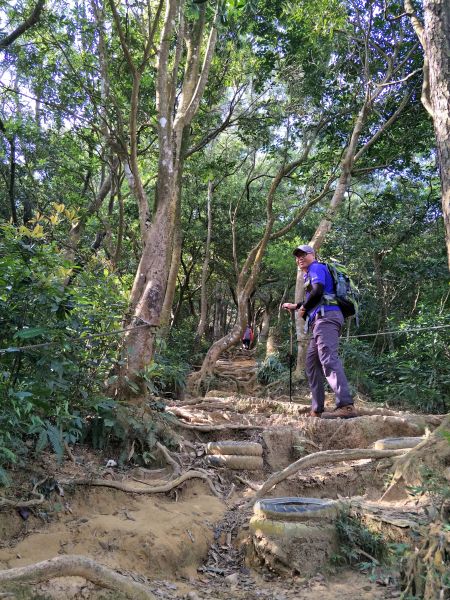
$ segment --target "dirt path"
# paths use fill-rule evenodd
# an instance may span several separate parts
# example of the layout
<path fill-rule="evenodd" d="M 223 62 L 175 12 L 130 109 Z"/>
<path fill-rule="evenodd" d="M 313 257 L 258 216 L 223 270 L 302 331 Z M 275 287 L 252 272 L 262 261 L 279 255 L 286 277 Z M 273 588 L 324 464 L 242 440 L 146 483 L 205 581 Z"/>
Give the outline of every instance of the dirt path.
<path fill-rule="evenodd" d="M 25 517 L 10 511 L 0 513 L 0 568 L 8 569 L 65 554 L 84 555 L 149 586 L 157 598 L 269 599 L 347 600 L 396 598 L 400 595 L 396 584 L 381 571 L 370 576 L 348 568 L 330 567 L 310 579 L 297 575 L 279 576 L 260 566 L 252 553 L 248 525 L 252 508 L 242 509 L 242 502 L 275 471 L 283 468 L 307 453 L 330 448 L 364 448 L 382 437 L 421 435 L 434 419 L 399 413 L 384 415 L 379 411 L 348 421 L 323 421 L 306 417 L 307 404 L 210 392 L 206 398 L 190 399 L 167 408 L 180 420 L 179 431 L 189 443 L 179 455 L 183 468 L 205 469 L 222 498 L 214 497 L 205 481 L 190 480 L 168 494 L 136 495 L 106 488 L 84 488 L 65 486 L 63 493 L 56 487 L 42 504 Z M 305 496 L 335 499 L 342 496 L 363 496 L 376 502 L 381 495 L 389 461 L 361 460 L 309 469 L 297 473 L 272 490 L 269 496 Z M 264 470 L 243 472 L 209 468 L 205 460 L 205 446 L 209 441 L 228 440 L 258 441 L 263 447 Z M 39 477 L 44 472 L 59 480 L 75 477 L 111 477 L 132 482 L 136 474 L 129 468 L 104 470 L 104 457 L 75 446 L 76 465 L 69 461 L 59 466 L 50 455 L 43 455 L 40 464 L 33 465 Z M 79 578 L 62 578 L 30 587 L 7 597 L 44 599 L 121 598 L 117 593 L 101 590 Z M 236 365 L 244 370 L 254 359 L 243 357 Z M 208 425 L 209 431 L 185 426 Z M 223 373 L 233 368 L 227 361 Z M 217 425 L 229 428 L 216 430 Z"/>

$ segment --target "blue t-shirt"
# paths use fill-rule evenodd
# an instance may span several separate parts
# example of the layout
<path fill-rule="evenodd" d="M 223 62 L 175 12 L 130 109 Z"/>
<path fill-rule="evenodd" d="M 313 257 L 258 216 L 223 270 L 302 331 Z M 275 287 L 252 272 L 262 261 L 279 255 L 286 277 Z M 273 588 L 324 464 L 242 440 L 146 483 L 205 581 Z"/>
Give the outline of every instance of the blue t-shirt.
<path fill-rule="evenodd" d="M 308 268 L 307 272 L 303 276 L 304 278 L 306 294 L 305 299 L 308 300 L 310 295 L 311 287 L 314 283 L 319 283 L 323 285 L 323 294 L 334 294 L 334 286 L 332 277 L 326 265 L 325 264 L 314 261 Z M 310 319 L 313 319 L 318 311 L 321 307 L 320 304 L 307 312 Z M 333 311 L 340 310 L 339 306 L 335 305 L 325 305 L 323 307 L 325 311 Z"/>

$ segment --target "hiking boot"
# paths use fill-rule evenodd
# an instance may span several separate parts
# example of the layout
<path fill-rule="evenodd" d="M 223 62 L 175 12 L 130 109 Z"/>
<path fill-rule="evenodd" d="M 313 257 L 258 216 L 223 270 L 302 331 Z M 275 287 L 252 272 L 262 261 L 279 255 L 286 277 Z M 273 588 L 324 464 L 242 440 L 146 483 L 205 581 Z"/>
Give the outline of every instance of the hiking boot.
<path fill-rule="evenodd" d="M 358 416 L 353 404 L 352 404 L 341 407 L 338 407 L 330 412 L 326 412 L 322 413 L 322 418 L 327 419 L 334 419 L 341 418 L 346 419 L 353 418 Z"/>
<path fill-rule="evenodd" d="M 310 417 L 321 418 L 322 413 L 313 411 L 310 411 L 309 415 Z"/>

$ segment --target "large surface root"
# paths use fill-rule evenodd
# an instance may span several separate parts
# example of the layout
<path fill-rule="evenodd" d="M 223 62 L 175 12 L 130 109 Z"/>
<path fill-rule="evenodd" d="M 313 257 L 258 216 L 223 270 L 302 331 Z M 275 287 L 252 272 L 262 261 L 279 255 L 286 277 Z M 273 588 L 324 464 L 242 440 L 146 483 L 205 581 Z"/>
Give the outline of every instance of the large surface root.
<path fill-rule="evenodd" d="M 146 487 L 137 486 L 125 481 L 116 481 L 97 479 L 72 479 L 59 482 L 64 485 L 77 485 L 96 486 L 109 487 L 129 493 L 143 494 L 164 493 L 172 490 L 187 480 L 195 478 L 199 478 L 207 482 L 211 490 L 217 497 L 222 497 L 215 488 L 210 478 L 204 473 L 192 470 L 184 473 L 175 479 L 162 485 L 155 486 L 151 486 L 144 482 Z"/>
<path fill-rule="evenodd" d="M 0 584 L 15 583 L 38 583 L 58 577 L 79 576 L 101 587 L 120 592 L 133 600 L 156 600 L 154 594 L 145 586 L 129 579 L 87 557 L 76 555 L 67 555 L 58 557 L 28 566 L 15 568 L 0 572 Z"/>
<path fill-rule="evenodd" d="M 447 415 L 442 424 L 418 445 L 402 457 L 398 458 L 395 462 L 395 469 L 393 478 L 391 484 L 382 499 L 385 500 L 394 500 L 407 497 L 408 493 L 408 488 L 423 484 L 423 474 L 425 469 L 433 470 L 437 473 L 443 472 L 450 463 L 450 445 L 449 441 L 450 429 L 450 415 Z"/>
<path fill-rule="evenodd" d="M 431 600 L 449 598 L 450 586 L 449 576 L 450 570 L 450 531 L 445 530 L 442 523 L 433 523 L 430 527 L 424 528 L 422 532 L 423 536 L 421 541 L 406 559 L 404 574 L 404 590 L 401 598 L 408 598 L 412 596 L 426 600 Z"/>
<path fill-rule="evenodd" d="M 399 455 L 404 453 L 404 450 L 385 450 L 363 449 L 347 449 L 345 450 L 328 450 L 314 453 L 299 459 L 281 471 L 275 473 L 270 476 L 251 500 L 253 502 L 262 497 L 272 489 L 276 485 L 297 472 L 301 469 L 327 464 L 348 461 L 364 459 L 381 459 Z"/>

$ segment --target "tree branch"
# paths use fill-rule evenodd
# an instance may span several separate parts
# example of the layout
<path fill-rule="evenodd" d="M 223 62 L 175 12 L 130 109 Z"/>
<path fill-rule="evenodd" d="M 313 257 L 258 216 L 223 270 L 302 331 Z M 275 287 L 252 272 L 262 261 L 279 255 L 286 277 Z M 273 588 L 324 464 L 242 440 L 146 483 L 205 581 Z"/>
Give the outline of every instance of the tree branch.
<path fill-rule="evenodd" d="M 7 35 L 0 40 L 0 49 L 5 48 L 12 44 L 17 38 L 29 29 L 39 21 L 43 8 L 45 4 L 45 0 L 38 0 L 32 13 L 28 18 L 11 33 Z"/>

